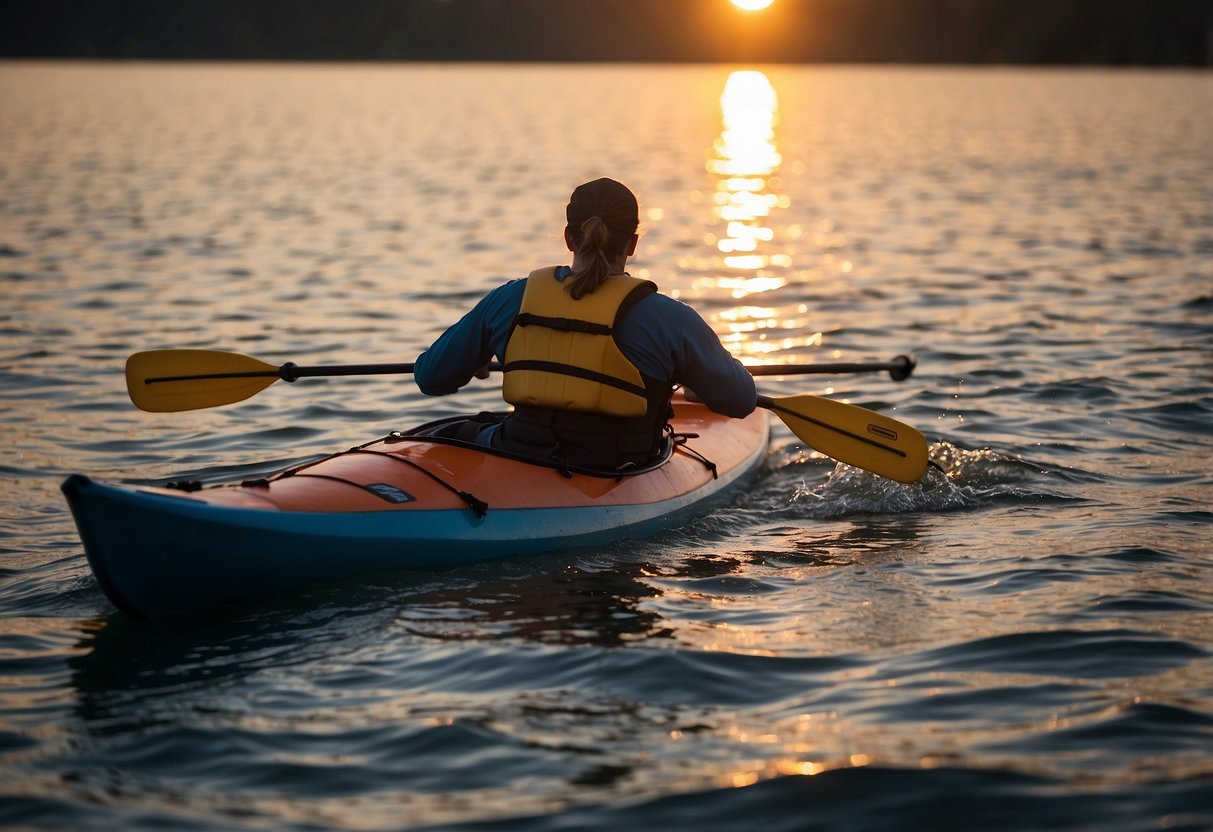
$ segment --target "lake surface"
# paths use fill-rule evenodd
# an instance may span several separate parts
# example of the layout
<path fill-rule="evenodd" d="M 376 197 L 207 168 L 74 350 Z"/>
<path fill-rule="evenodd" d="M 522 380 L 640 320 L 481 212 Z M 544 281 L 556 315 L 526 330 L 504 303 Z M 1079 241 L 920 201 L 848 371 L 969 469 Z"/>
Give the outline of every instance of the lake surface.
<path fill-rule="evenodd" d="M 0 547 L 0 826 L 40 829 L 849 829 L 1213 829 L 1213 74 L 1186 72 L 847 68 L 203 65 L 0 63 Z M 822 459 L 777 423 L 765 473 L 738 504 L 650 541 L 434 572 L 378 574 L 167 621 L 135 621 L 114 610 L 94 582 L 58 485 L 71 472 L 127 483 L 247 477 L 445 415 L 500 407 L 494 380 L 476 381 L 456 396 L 427 400 L 407 376 L 281 383 L 238 406 L 176 414 L 141 414 L 127 400 L 121 369 L 130 352 L 157 347 L 210 347 L 303 364 L 410 361 L 489 287 L 562 259 L 563 204 L 575 184 L 604 174 L 627 181 L 642 199 L 642 242 L 632 270 L 696 306 L 746 363 L 873 360 L 914 352 L 920 369 L 904 383 L 877 376 L 763 378 L 768 394 L 818 393 L 876 409 L 922 428 L 943 471 L 903 486 Z"/>

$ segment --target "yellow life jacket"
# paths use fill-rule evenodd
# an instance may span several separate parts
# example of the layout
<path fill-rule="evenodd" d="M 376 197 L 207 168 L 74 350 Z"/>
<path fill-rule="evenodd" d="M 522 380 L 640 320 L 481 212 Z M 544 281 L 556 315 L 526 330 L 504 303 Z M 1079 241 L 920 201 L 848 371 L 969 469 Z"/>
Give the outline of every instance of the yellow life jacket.
<path fill-rule="evenodd" d="M 576 300 L 564 288 L 554 267 L 534 270 L 528 277 L 520 309 L 504 355 L 503 397 L 514 406 L 528 406 L 623 417 L 643 417 L 651 407 L 645 381 L 638 369 L 623 355 L 613 337 L 615 325 L 632 304 L 657 290 L 656 284 L 626 275 L 614 275 L 592 292 Z"/>

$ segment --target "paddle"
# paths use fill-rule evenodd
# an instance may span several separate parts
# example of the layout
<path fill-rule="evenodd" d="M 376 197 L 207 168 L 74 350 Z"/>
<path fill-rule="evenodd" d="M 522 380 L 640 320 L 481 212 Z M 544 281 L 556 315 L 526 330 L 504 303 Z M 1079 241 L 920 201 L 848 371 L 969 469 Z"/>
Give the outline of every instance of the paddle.
<path fill-rule="evenodd" d="M 173 412 L 219 406 L 247 399 L 281 379 L 291 383 L 303 377 L 371 375 L 380 374 L 410 374 L 415 369 L 412 363 L 310 366 L 299 366 L 291 362 L 276 366 L 243 354 L 201 349 L 167 349 L 142 352 L 131 355 L 126 364 L 126 378 L 129 397 L 138 408 L 152 412 Z M 746 368 L 755 376 L 811 374 L 832 374 L 887 371 L 894 380 L 903 380 L 911 374 L 915 366 L 914 358 L 904 355 L 887 362 L 775 365 L 759 365 Z M 502 365 L 495 363 L 489 365 L 490 371 L 500 371 Z"/>
<path fill-rule="evenodd" d="M 290 362 L 276 366 L 242 354 L 198 349 L 167 349 L 132 354 L 125 367 L 129 397 L 138 408 L 152 412 L 173 412 L 212 407 L 247 399 L 281 379 L 290 382 L 306 377 L 412 373 L 414 364 L 335 365 L 304 367 Z M 860 407 L 804 394 L 778 398 L 759 396 L 758 405 L 775 413 L 803 442 L 834 459 L 901 482 L 917 482 L 927 467 L 927 447 L 924 435 L 908 425 Z M 916 364 L 910 356 L 899 356 L 889 362 L 762 365 L 747 368 L 756 376 L 887 371 L 894 380 L 910 376 Z M 500 370 L 500 364 L 490 364 L 489 370 Z"/>

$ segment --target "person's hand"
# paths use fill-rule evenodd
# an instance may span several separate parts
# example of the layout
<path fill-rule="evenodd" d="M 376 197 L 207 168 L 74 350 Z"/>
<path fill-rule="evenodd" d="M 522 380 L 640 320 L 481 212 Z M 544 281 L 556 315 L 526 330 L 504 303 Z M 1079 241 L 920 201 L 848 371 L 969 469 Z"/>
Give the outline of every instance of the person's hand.
<path fill-rule="evenodd" d="M 486 379 L 490 376 L 489 365 L 486 363 L 485 365 L 475 371 L 473 375 L 478 379 Z"/>
<path fill-rule="evenodd" d="M 703 403 L 703 399 L 698 396 L 690 387 L 682 387 L 683 393 L 687 401 L 697 403 Z"/>

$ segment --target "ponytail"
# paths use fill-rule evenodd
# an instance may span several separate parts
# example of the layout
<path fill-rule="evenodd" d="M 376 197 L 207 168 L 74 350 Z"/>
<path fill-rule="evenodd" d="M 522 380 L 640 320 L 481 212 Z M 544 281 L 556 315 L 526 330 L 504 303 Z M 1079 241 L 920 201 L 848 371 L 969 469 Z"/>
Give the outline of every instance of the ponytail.
<path fill-rule="evenodd" d="M 583 296 L 592 292 L 610 276 L 610 264 L 605 249 L 612 240 L 609 230 L 601 217 L 593 216 L 584 221 L 575 233 L 577 242 L 575 251 L 582 265 L 565 284 L 565 288 L 574 299 L 579 299 Z"/>
<path fill-rule="evenodd" d="M 634 195 L 627 187 L 612 179 L 601 178 L 576 187 L 571 196 L 566 211 L 568 241 L 573 244 L 576 268 L 571 281 L 566 278 L 565 288 L 574 300 L 591 293 L 609 277 L 613 268 L 618 268 L 631 252 L 630 243 L 638 228 L 638 204 Z"/>

